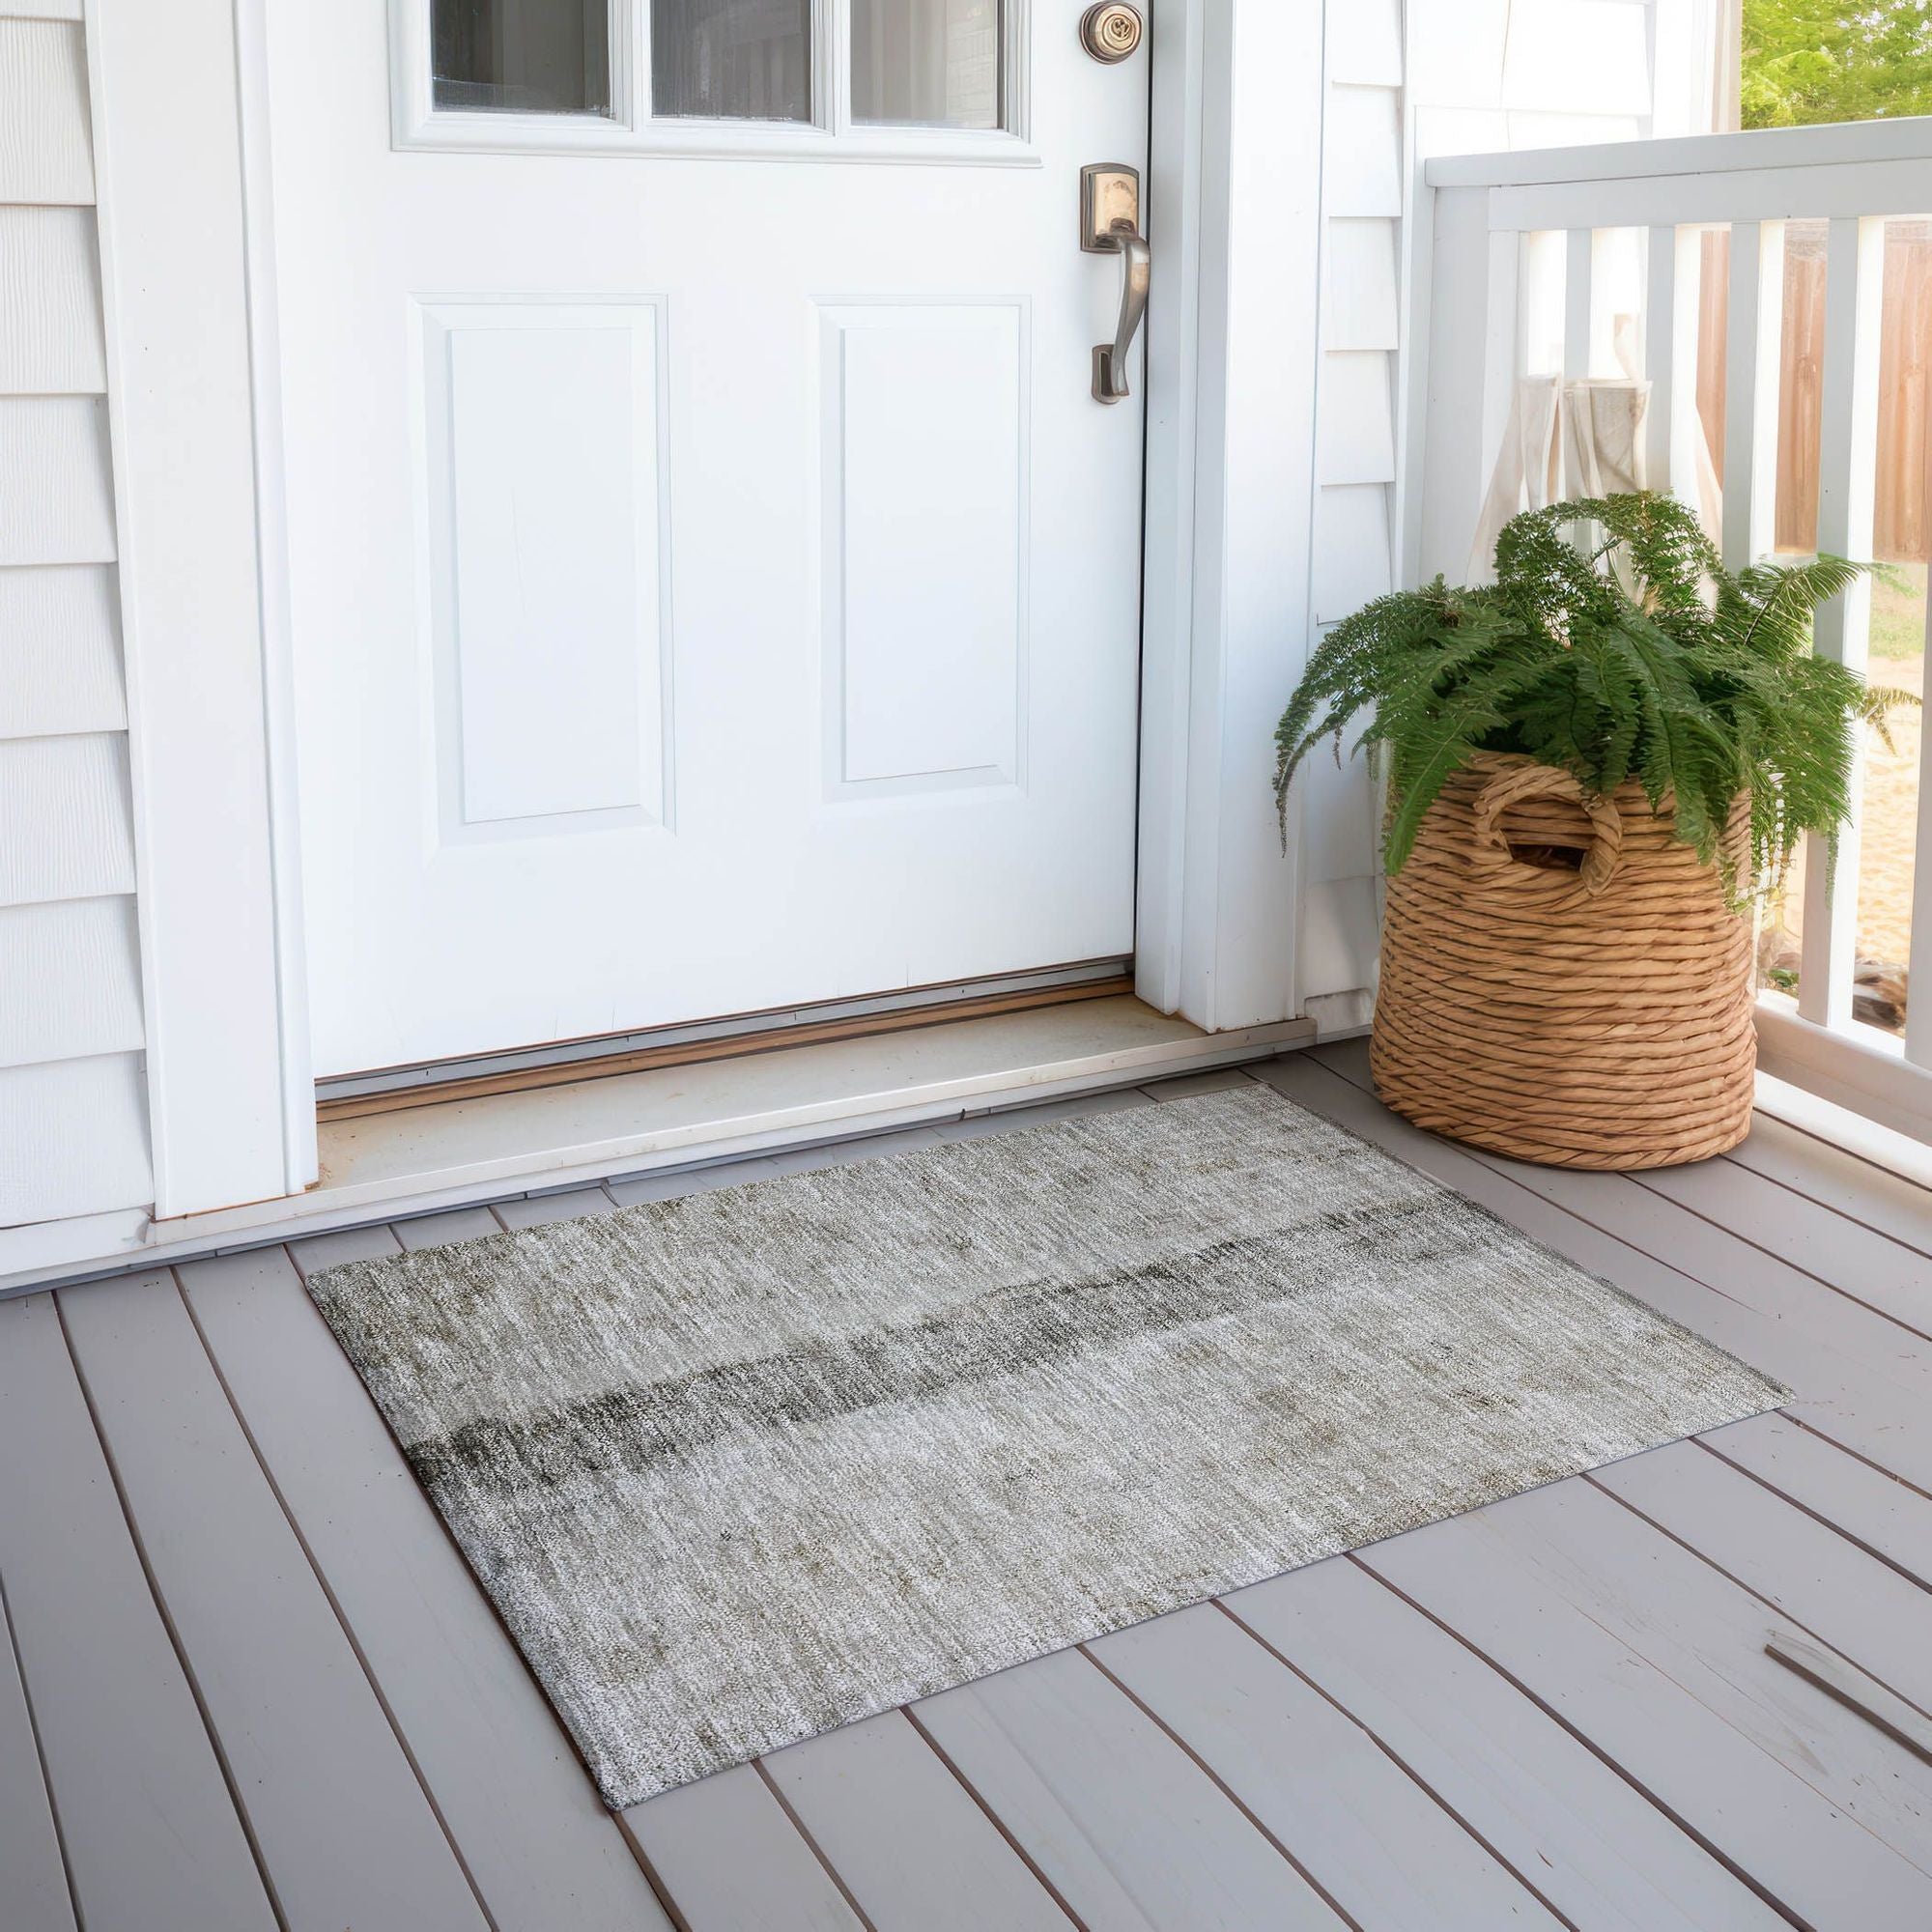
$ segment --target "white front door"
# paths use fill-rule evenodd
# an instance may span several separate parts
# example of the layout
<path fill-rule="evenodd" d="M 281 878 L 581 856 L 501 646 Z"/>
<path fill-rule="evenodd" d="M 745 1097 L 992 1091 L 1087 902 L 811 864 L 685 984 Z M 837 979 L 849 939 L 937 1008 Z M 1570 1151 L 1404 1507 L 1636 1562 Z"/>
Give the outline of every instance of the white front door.
<path fill-rule="evenodd" d="M 1123 259 L 1080 250 L 1082 164 L 1146 165 L 1147 54 L 1105 66 L 1077 38 L 1082 0 L 269 0 L 271 135 L 310 984 L 317 1072 L 327 1075 L 1120 954 L 1132 951 L 1142 427 L 1139 400 L 1095 401 L 1093 346 L 1115 331 Z"/>

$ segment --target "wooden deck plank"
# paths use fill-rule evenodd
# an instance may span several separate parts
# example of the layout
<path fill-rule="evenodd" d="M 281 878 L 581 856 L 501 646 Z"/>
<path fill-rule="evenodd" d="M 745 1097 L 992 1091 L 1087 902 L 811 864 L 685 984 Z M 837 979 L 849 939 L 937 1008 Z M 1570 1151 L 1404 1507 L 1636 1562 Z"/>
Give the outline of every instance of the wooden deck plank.
<path fill-rule="evenodd" d="M 1923 1397 L 1832 1346 L 1829 1330 L 1776 1319 L 1650 1256 L 1614 1234 L 1568 1210 L 1537 1188 L 1397 1118 L 1362 1090 L 1306 1055 L 1297 1054 L 1258 1070 L 1270 1084 L 1299 1103 L 1366 1138 L 1483 1205 L 1548 1246 L 1783 1381 L 1797 1392 L 1791 1408 L 1813 1426 L 1891 1469 L 1932 1487 L 1932 1409 Z M 1815 1293 L 1857 1313 L 1843 1298 L 1814 1285 Z"/>
<path fill-rule="evenodd" d="M 598 1185 L 525 1197 L 494 1204 L 494 1212 L 505 1227 L 514 1230 L 548 1225 L 560 1221 L 617 1212 L 617 1203 Z"/>
<path fill-rule="evenodd" d="M 1360 1560 L 1455 1631 L 1579 1731 L 1732 1863 L 1812 1925 L 1859 1924 L 1861 1932 L 1932 1923 L 1932 1879 L 1900 1843 L 1922 1855 L 1923 1819 L 1915 1815 L 1927 1767 L 1762 1654 L 1766 1634 L 1792 1627 L 1586 1483 L 1576 1480 L 1396 1539 L 1360 1553 Z"/>
<path fill-rule="evenodd" d="M 1758 1113 L 1747 1140 L 1723 1157 L 1782 1185 L 1932 1257 L 1932 1191 L 1779 1121 Z"/>
<path fill-rule="evenodd" d="M 1742 1166 L 1721 1159 L 1633 1177 L 1641 1185 L 1715 1224 L 1729 1236 L 1832 1286 L 1841 1293 L 1924 1337 L 1932 1336 L 1932 1261 L 1923 1253 L 1800 1195 Z"/>
<path fill-rule="evenodd" d="M 1782 1932 L 1788 1922 L 1627 1780 L 1488 1663 L 1356 1563 L 1340 1557 L 1231 1595 L 1226 1608 L 1339 1701 L 1498 1854 L 1528 1874 L 1556 1908 L 1584 1932 Z"/>
<path fill-rule="evenodd" d="M 405 1250 L 413 1250 L 486 1237 L 501 1233 L 502 1225 L 486 1206 L 455 1208 L 391 1223 L 392 1231 Z"/>
<path fill-rule="evenodd" d="M 19 1932 L 71 1932 L 75 1925 L 59 1835 L 45 1783 L 33 1720 L 20 1679 L 4 1597 L 4 1577 L 0 1577 L 0 1926 L 19 1928 Z"/>
<path fill-rule="evenodd" d="M 1730 1296 L 1793 1332 L 1803 1331 L 1897 1383 L 1932 1411 L 1932 1341 L 1866 1308 L 1627 1175 L 1541 1167 L 1468 1149 L 1474 1159 L 1621 1238 L 1639 1252 Z M 1367 1055 L 1352 1041 L 1317 1051 L 1320 1061 L 1368 1094 Z"/>
<path fill-rule="evenodd" d="M 1343 1921 L 1307 1880 L 1190 1756 L 1081 1653 L 1066 1650 L 915 1705 L 917 1719 L 1091 1932 L 1212 1926 L 1223 1932 L 1282 1932 L 1292 1927 L 1332 1932 Z"/>
<path fill-rule="evenodd" d="M 304 1276 L 331 1266 L 354 1261 L 376 1259 L 401 1252 L 401 1244 L 387 1224 L 375 1224 L 337 1231 L 291 1242 L 285 1250 Z"/>
<path fill-rule="evenodd" d="M 1932 1595 L 1728 1463 L 1691 1443 L 1682 1443 L 1602 1469 L 1591 1479 L 1908 1700 L 1932 1711 Z M 1932 1855 L 1932 1810 L 1927 1810 L 1927 1851 Z"/>
<path fill-rule="evenodd" d="M 1838 1531 L 1932 1589 L 1932 1499 L 1783 1415 L 1772 1414 L 1735 1424 L 1700 1438 L 1707 1447 L 1833 1526 Z"/>
<path fill-rule="evenodd" d="M 276 1248 L 185 1265 L 179 1271 L 191 1308 L 221 1377 L 465 1859 L 498 1932 L 627 1932 L 669 1925 L 551 1709 L 401 1455 L 379 1412 L 307 1295 L 287 1254 Z"/>
<path fill-rule="evenodd" d="M 403 1926 L 479 1932 L 487 1923 L 467 1877 L 231 1406 L 172 1280 L 148 1274 L 61 1292 L 61 1305 L 78 1366 L 147 1552 L 150 1568 L 234 1776 L 280 1905 L 292 1927 Z"/>
<path fill-rule="evenodd" d="M 10 1481 L 0 1515 L 0 1562 L 21 1673 L 33 1703 L 52 1803 L 60 1813 L 75 1904 L 90 1928 L 142 1927 L 142 1932 L 274 1932 L 274 1916 L 197 1705 L 154 1600 L 63 1337 L 53 1297 L 43 1294 L 0 1303 L 0 1465 L 32 1477 Z"/>
<path fill-rule="evenodd" d="M 1072 1920 L 902 1712 L 891 1712 L 775 1753 L 764 1767 L 825 1859 L 833 1865 L 877 1932 L 1066 1932 Z"/>
<path fill-rule="evenodd" d="M 1269 1652 L 1248 1630 L 1211 1605 L 1198 1605 L 1116 1634 L 1088 1647 L 1104 1667 L 1195 1752 L 1274 1835 L 1293 1849 L 1324 1890 L 1357 1922 L 1371 1927 L 1557 1927 L 1561 1921 L 1359 1726 Z"/>
<path fill-rule="evenodd" d="M 863 1922 L 753 1765 L 729 1770 L 626 1810 L 621 1824 L 678 1912 L 683 1932 L 863 1932 Z"/>

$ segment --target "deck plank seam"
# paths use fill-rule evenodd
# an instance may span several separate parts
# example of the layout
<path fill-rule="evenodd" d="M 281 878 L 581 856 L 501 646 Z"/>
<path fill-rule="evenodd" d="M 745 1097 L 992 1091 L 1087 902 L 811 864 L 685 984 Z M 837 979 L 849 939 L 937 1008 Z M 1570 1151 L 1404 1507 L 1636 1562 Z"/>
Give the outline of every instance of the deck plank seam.
<path fill-rule="evenodd" d="M 1368 1932 L 1362 1924 L 1273 1830 L 1269 1828 L 1188 1740 L 1121 1679 L 1083 1642 L 1073 1647 L 1174 1744 L 1335 1915 L 1338 1920 L 1352 1932 Z"/>
<path fill-rule="evenodd" d="M 1932 1248 L 1924 1247 L 1848 1209 L 1810 1193 L 1792 1182 L 1738 1160 L 1728 1153 L 1717 1157 L 1723 1164 L 1778 1188 L 1808 1206 L 1885 1238 L 1914 1254 L 1932 1259 Z M 1880 1167 L 1839 1145 L 1807 1135 L 1815 1144 L 1847 1155 L 1891 1179 L 1932 1194 L 1931 1190 L 1890 1169 Z M 1771 1116 L 1755 1116 L 1766 1120 Z"/>
<path fill-rule="evenodd" d="M 1775 1894 L 1759 1879 L 1694 1826 L 1582 1729 L 1488 1652 L 1365 1560 L 1363 1552 L 1349 1552 L 1347 1558 L 1494 1672 L 1773 1910 L 1800 1932 L 1820 1932 L 1818 1928 Z"/>
<path fill-rule="evenodd" d="M 1872 1302 L 1772 1248 L 1744 1230 L 1721 1221 L 1701 1208 L 1655 1186 L 1639 1172 L 1627 1177 L 1653 1198 L 1675 1208 L 1852 1303 L 1888 1321 L 1919 1340 L 1932 1341 L 1932 1311 L 1928 1311 L 1928 1326 L 1921 1328 L 1878 1304 Z M 1910 1255 L 1918 1252 L 1879 1230 L 1867 1229 L 1868 1233 Z M 1827 1204 L 1811 1203 L 1820 1213 L 1835 1213 Z"/>
<path fill-rule="evenodd" d="M 1860 1662 L 1784 1605 L 1779 1605 L 1716 1558 L 1615 1491 L 1596 1479 L 1595 1472 L 1585 1472 L 1577 1479 L 1615 1502 L 1646 1525 L 1712 1570 L 1765 1609 L 1773 1617 L 1793 1627 L 1854 1668 L 1881 1685 L 1903 1703 L 1932 1721 L 1932 1713 L 1901 1691 L 1868 1663 Z"/>
<path fill-rule="evenodd" d="M 176 1270 L 170 1270 L 176 1291 L 195 1335 L 265 1485 L 287 1523 L 324 1599 L 371 1691 L 476 1904 L 489 1932 L 501 1931 L 480 1885 L 361 1642 L 266 1458 L 202 1324 L 185 1287 Z"/>
<path fill-rule="evenodd" d="M 158 1581 L 116 1459 L 100 1419 L 98 1404 L 73 1344 L 61 1293 L 51 1297 L 69 1359 L 151 1598 L 198 1715 L 279 1932 L 294 1932 L 223 1742 L 214 1723 L 196 1672 Z"/>
<path fill-rule="evenodd" d="M 1511 1876 L 1569 1932 L 1582 1932 L 1576 1922 L 1466 1818 L 1369 1724 L 1244 1619 L 1225 1599 L 1215 1598 L 1208 1601 L 1253 1641 L 1364 1735 L 1372 1745 L 1477 1844 L 1503 1870 Z"/>
<path fill-rule="evenodd" d="M 764 1757 L 753 1759 L 753 1767 L 765 1787 L 866 1932 L 877 1932 L 877 1928 L 846 1881 L 837 1868 L 769 1770 Z"/>
<path fill-rule="evenodd" d="M 1704 1436 L 1692 1436 L 1687 1440 L 1844 1540 L 1848 1544 L 1894 1572 L 1906 1580 L 1932 1594 L 1932 1579 L 1920 1577 L 1896 1559 L 1868 1543 L 1838 1522 L 1782 1488 L 1769 1478 L 1729 1456 Z M 1831 1437 L 1822 1437 L 1832 1449 L 1863 1463 Z M 1899 1478 L 1890 1477 L 1914 1494 L 1921 1493 Z M 1868 1463 L 1879 1474 L 1890 1476 L 1890 1472 Z M 1797 1418 L 1784 1416 L 1796 1424 Z"/>
<path fill-rule="evenodd" d="M 0 1574 L 0 1626 L 5 1628 L 9 1649 L 34 1746 L 43 1798 L 46 1804 L 64 1877 L 71 1918 L 77 1932 L 86 1931 L 60 1806 L 48 1768 L 45 1747 L 30 1684 L 14 1629 L 4 1574 Z"/>
<path fill-rule="evenodd" d="M 1077 1932 L 1093 1931 L 996 1810 L 918 1717 L 916 1705 L 899 1706 L 901 1714 L 948 1772 L 1019 1859 Z"/>
<path fill-rule="evenodd" d="M 1829 1431 L 1790 1407 L 1783 1407 L 1774 1412 L 1794 1426 L 1819 1438 L 1852 1459 L 1895 1483 L 1912 1494 L 1932 1502 L 1932 1492 L 1899 1472 L 1834 1435 Z"/>
<path fill-rule="evenodd" d="M 696 1932 L 694 1928 L 650 1859 L 642 1844 L 631 1828 L 626 1813 L 613 1813 L 613 1822 L 647 1885 L 671 1922 L 674 1932 Z"/>

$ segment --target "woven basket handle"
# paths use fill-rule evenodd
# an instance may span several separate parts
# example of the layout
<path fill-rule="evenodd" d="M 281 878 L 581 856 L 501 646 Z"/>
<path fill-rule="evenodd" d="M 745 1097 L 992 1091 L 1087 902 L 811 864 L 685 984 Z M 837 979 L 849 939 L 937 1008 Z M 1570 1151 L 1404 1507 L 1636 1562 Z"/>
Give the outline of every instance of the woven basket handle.
<path fill-rule="evenodd" d="M 1491 778 L 1478 796 L 1474 809 L 1472 865 L 1480 871 L 1519 870 L 1548 880 L 1549 873 L 1512 858 L 1502 828 L 1502 815 L 1511 806 L 1533 797 L 1556 798 L 1578 806 L 1589 815 L 1595 835 L 1581 865 L 1578 880 L 1585 893 L 1600 895 L 1615 876 L 1621 858 L 1623 830 L 1621 816 L 1609 798 L 1586 796 L 1578 781 L 1572 774 L 1540 764 L 1529 764 L 1503 771 Z"/>

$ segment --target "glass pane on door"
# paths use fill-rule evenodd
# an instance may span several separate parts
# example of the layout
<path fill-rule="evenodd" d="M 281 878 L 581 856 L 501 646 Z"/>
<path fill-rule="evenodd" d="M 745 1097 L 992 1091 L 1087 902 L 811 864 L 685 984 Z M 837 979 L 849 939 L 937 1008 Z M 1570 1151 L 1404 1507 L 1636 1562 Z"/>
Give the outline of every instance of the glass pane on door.
<path fill-rule="evenodd" d="M 755 119 L 787 122 L 807 122 L 810 113 L 810 0 L 654 0 L 650 11 L 653 113 L 662 118 Z"/>
<path fill-rule="evenodd" d="M 589 115 L 607 115 L 610 108 L 610 34 L 607 0 L 432 0 L 431 29 L 434 105 L 440 109 Z"/>
<path fill-rule="evenodd" d="M 1003 126 L 1002 0 L 852 0 L 852 117 L 859 124 L 996 129 Z"/>

